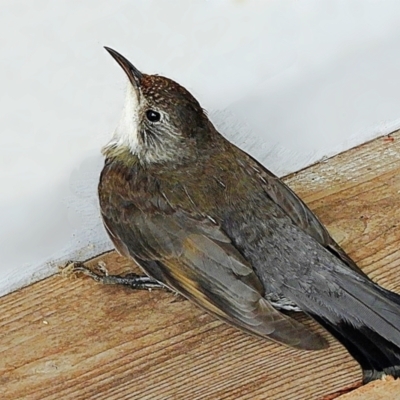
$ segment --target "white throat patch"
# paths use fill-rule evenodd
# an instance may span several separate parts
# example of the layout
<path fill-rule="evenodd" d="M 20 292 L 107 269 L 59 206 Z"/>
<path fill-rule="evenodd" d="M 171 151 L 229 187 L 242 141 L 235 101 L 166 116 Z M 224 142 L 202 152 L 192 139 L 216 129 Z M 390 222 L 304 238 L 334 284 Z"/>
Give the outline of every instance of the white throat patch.
<path fill-rule="evenodd" d="M 133 154 L 137 153 L 139 142 L 138 136 L 139 134 L 139 100 L 137 92 L 129 81 L 127 89 L 124 108 L 119 122 L 113 134 L 113 136 L 109 143 L 104 147 L 103 151 L 111 148 L 128 147 Z"/>

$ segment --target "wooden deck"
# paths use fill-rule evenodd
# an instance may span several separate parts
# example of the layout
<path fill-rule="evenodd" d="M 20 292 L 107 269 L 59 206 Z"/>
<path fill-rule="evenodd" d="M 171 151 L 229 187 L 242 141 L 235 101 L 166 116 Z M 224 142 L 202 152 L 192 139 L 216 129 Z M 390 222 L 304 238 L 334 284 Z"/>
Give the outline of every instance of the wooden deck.
<path fill-rule="evenodd" d="M 341 346 L 331 337 L 329 350 L 317 352 L 301 352 L 243 334 L 210 316 L 177 295 L 161 290 L 135 292 L 125 288 L 99 285 L 87 278 L 66 279 L 57 275 L 0 298 L 0 399 L 70 400 L 83 399 L 111 400 L 122 399 L 173 399 L 292 400 L 334 398 L 347 389 L 359 385 L 361 376 L 358 366 Z M 371 277 L 387 288 L 400 292 L 400 133 L 395 133 L 389 138 L 380 138 L 288 177 L 286 181 L 310 206 L 328 227 L 332 234 Z M 101 256 L 110 272 L 128 271 L 135 267 L 114 253 Z M 367 394 L 356 398 L 359 388 L 345 399 L 369 398 Z M 396 381 L 390 383 L 400 394 L 400 384 Z"/>

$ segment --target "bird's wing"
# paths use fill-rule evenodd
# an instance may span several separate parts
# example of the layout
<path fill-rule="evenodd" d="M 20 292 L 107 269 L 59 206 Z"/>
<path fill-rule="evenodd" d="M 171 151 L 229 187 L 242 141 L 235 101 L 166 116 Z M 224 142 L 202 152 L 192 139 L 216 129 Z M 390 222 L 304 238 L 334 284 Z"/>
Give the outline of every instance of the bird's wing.
<path fill-rule="evenodd" d="M 218 226 L 209 220 L 198 220 L 180 210 L 170 214 L 150 214 L 139 212 L 122 214 L 117 218 L 103 215 L 104 221 L 116 243 L 124 243 L 124 254 L 128 251 L 133 258 L 147 262 L 158 263 L 163 277 L 163 282 L 222 319 L 248 332 L 294 347 L 304 349 L 320 349 L 326 347 L 326 341 L 317 334 L 312 332 L 300 323 L 276 310 L 263 296 L 263 286 L 251 267 Z"/>
<path fill-rule="evenodd" d="M 249 160 L 249 168 L 251 168 L 253 174 L 256 173 L 267 196 L 279 206 L 290 218 L 292 222 L 330 251 L 338 257 L 347 265 L 356 272 L 364 277 L 366 276 L 356 264 L 335 241 L 324 226 L 316 216 L 300 198 L 279 178 L 250 156 L 246 154 Z"/>

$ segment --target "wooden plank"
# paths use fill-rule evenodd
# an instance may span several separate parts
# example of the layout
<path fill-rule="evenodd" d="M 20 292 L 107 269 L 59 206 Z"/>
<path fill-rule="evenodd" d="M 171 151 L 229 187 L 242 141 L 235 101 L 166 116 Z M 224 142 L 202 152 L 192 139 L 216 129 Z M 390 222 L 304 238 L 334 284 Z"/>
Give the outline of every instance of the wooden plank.
<path fill-rule="evenodd" d="M 358 386 L 361 376 L 358 366 L 341 346 L 326 333 L 331 345 L 327 351 L 302 352 L 246 335 L 213 318 L 177 295 L 161 290 L 135 292 L 125 288 L 99 285 L 86 278 L 72 280 L 54 276 L 0 298 L 0 378 L 2 399 L 153 399 L 281 399 L 312 399 L 333 398 L 347 388 Z M 290 186 L 305 199 L 351 256 L 378 282 L 389 289 L 400 291 L 400 252 L 398 244 L 400 239 L 400 133 L 395 133 L 391 142 L 381 138 L 302 171 L 286 179 Z M 111 272 L 131 271 L 134 266 L 113 252 L 92 261 L 103 260 Z M 307 325 L 314 322 L 301 318 Z"/>
<path fill-rule="evenodd" d="M 341 396 L 336 400 L 385 400 L 390 399 L 395 400 L 400 398 L 400 379 L 395 380 L 391 377 L 384 377 L 382 380 L 374 381 L 351 392 Z"/>

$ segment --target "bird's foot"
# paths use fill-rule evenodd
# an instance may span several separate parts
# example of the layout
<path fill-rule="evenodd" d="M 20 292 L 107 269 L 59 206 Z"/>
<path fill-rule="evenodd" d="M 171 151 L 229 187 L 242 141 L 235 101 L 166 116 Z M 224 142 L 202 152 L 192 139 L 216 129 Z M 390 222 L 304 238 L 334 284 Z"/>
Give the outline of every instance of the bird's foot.
<path fill-rule="evenodd" d="M 128 286 L 134 289 L 141 289 L 148 290 L 165 288 L 166 287 L 157 281 L 147 276 L 141 276 L 136 274 L 130 273 L 123 275 L 110 275 L 107 270 L 106 266 L 104 262 L 99 262 L 96 266 L 96 271 L 94 271 L 85 266 L 83 262 L 68 262 L 62 270 L 61 272 L 62 276 L 67 277 L 76 276 L 77 273 L 82 273 L 88 276 L 97 282 L 104 284 L 121 285 Z"/>

